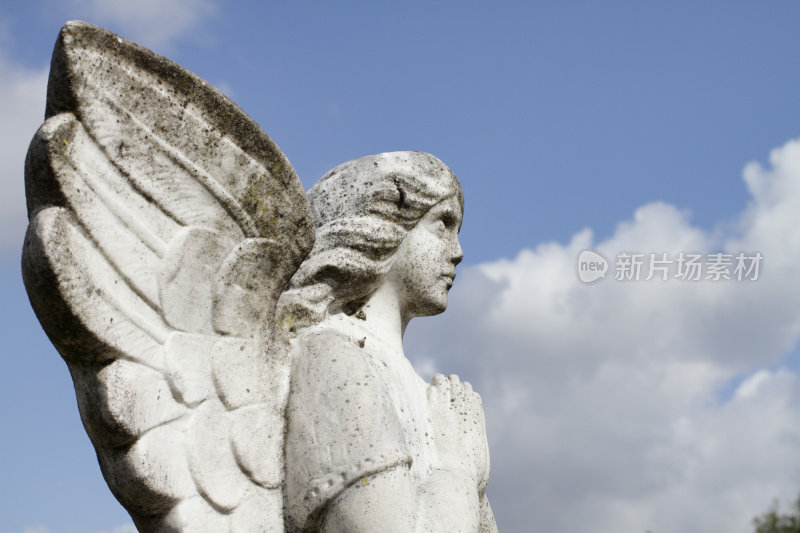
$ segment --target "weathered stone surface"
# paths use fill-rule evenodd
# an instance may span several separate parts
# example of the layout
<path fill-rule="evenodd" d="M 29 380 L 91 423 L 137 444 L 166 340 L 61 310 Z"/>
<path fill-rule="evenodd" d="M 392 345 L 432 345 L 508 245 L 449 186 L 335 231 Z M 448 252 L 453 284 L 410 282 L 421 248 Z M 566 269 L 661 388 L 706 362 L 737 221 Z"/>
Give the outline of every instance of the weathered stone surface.
<path fill-rule="evenodd" d="M 237 464 L 230 440 L 230 426 L 232 421 L 219 400 L 209 400 L 199 406 L 188 427 L 186 447 L 192 476 L 199 490 L 213 506 L 227 513 L 236 508 L 253 483 Z"/>
<path fill-rule="evenodd" d="M 490 466 L 481 401 L 468 383 L 438 375 L 428 385 L 420 379 L 403 353 L 402 334 L 411 318 L 443 312 L 462 252 L 457 238 L 464 206 L 460 186 L 447 165 L 422 152 L 393 152 L 356 159 L 333 169 L 306 195 L 289 162 L 267 135 L 224 95 L 181 67 L 109 32 L 79 21 L 63 27 L 53 55 L 45 122 L 32 141 L 25 167 L 30 224 L 23 253 L 23 275 L 36 315 L 71 369 L 82 417 L 109 486 L 142 531 L 343 532 L 349 531 L 488 532 L 497 531 L 485 493 Z"/>
<path fill-rule="evenodd" d="M 231 413 L 232 421 L 230 432 L 233 449 L 237 462 L 243 471 L 254 481 L 260 485 L 270 488 L 280 488 L 283 477 L 283 465 L 285 425 L 284 413 L 273 405 L 266 404 L 244 407 Z"/>

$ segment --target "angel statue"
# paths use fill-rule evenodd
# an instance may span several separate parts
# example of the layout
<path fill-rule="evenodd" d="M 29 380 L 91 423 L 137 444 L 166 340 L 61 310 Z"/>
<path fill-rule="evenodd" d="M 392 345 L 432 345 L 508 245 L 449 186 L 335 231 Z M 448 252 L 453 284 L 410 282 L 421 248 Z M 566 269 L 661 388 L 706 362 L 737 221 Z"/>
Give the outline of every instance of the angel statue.
<path fill-rule="evenodd" d="M 434 156 L 419 152 L 382 153 L 347 162 L 329 171 L 307 194 L 285 156 L 259 126 L 225 96 L 190 72 L 144 48 L 82 21 L 64 25 L 52 56 L 45 121 L 31 143 L 26 162 L 26 187 L 29 222 L 22 259 L 24 281 L 35 313 L 72 374 L 82 421 L 93 443 L 104 478 L 141 531 L 222 532 L 497 532 L 485 491 L 490 469 L 481 398 L 456 376 L 436 375 L 429 384 L 420 378 L 404 355 L 401 337 L 410 319 L 443 312 L 462 252 L 458 240 L 463 208 L 461 187 L 450 169 Z"/>

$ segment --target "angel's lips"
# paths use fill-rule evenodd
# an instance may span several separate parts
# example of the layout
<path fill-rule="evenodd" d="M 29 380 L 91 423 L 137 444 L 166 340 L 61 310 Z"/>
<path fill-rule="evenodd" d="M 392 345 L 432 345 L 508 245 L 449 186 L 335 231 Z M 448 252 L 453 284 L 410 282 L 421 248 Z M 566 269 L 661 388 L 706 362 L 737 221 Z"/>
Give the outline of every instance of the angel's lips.
<path fill-rule="evenodd" d="M 445 273 L 447 274 L 443 274 L 439 277 L 441 278 L 447 282 L 448 288 L 452 286 L 455 278 L 455 274 L 453 273 Z"/>

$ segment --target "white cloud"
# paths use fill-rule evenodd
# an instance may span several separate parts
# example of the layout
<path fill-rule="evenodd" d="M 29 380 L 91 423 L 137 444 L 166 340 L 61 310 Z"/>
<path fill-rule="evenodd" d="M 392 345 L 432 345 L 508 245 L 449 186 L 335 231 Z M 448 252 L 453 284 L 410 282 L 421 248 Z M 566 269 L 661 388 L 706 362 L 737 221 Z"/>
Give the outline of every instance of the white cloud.
<path fill-rule="evenodd" d="M 37 526 L 26 526 L 24 529 L 24 533 L 49 533 L 49 529 L 45 526 L 39 525 L 35 525 Z"/>
<path fill-rule="evenodd" d="M 0 127 L 0 250 L 21 249 L 25 228 L 27 223 L 24 192 L 24 162 L 28 144 L 44 118 L 47 72 L 47 68 L 37 69 L 24 68 L 13 63 L 0 50 L 0 115 L 4 118 Z"/>
<path fill-rule="evenodd" d="M 0 251 L 20 250 L 27 222 L 24 195 L 24 162 L 28 144 L 44 118 L 44 113 L 48 67 L 32 68 L 21 66 L 10 59 L 5 46 L 9 38 L 4 21 L 0 21 L 0 102 L 0 114 L 3 118 L 0 128 Z M 115 26 L 128 37 L 150 47 L 167 46 L 171 40 L 196 30 L 201 23 L 216 11 L 212 0 L 147 0 L 135 3 L 119 1 L 74 0 L 74 7 L 84 11 L 93 22 Z"/>
<path fill-rule="evenodd" d="M 599 533 L 689 531 L 743 533 L 752 531 L 751 519 L 767 508 L 773 498 L 792 499 L 800 488 L 800 378 L 784 364 L 800 338 L 800 231 L 800 141 L 792 141 L 770 154 L 770 169 L 751 162 L 743 173 L 752 198 L 735 227 L 708 232 L 692 226 L 688 214 L 661 202 L 638 208 L 632 220 L 620 223 L 611 238 L 595 243 L 590 229 L 576 233 L 568 244 L 544 243 L 513 258 L 475 266 L 461 271 L 446 315 L 412 325 L 408 353 L 436 354 L 435 368 L 458 371 L 484 395 L 493 454 L 491 493 L 502 531 L 582 531 L 589 528 Z M 761 252 L 764 258 L 760 279 L 754 282 L 614 281 L 612 264 L 608 279 L 588 287 L 576 278 L 576 260 L 582 249 L 594 248 L 611 260 L 621 251 L 658 252 L 700 251 Z"/>
<path fill-rule="evenodd" d="M 91 22 L 106 26 L 132 40 L 149 48 L 162 48 L 177 38 L 185 36 L 195 31 L 216 12 L 215 2 L 211 0 L 141 0 L 134 2 L 123 0 L 72 0 L 72 8 Z"/>

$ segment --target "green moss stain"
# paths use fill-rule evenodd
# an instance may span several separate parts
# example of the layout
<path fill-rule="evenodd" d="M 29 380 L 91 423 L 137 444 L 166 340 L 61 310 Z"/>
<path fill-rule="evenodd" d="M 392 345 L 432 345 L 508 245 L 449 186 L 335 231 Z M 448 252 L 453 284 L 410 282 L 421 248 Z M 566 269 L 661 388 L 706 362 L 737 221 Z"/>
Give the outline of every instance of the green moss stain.
<path fill-rule="evenodd" d="M 241 201 L 253 219 L 254 224 L 260 236 L 268 238 L 276 238 L 278 235 L 278 225 L 279 219 L 272 208 L 270 200 L 271 193 L 269 181 L 270 176 L 264 173 L 252 175 L 248 182 Z"/>

